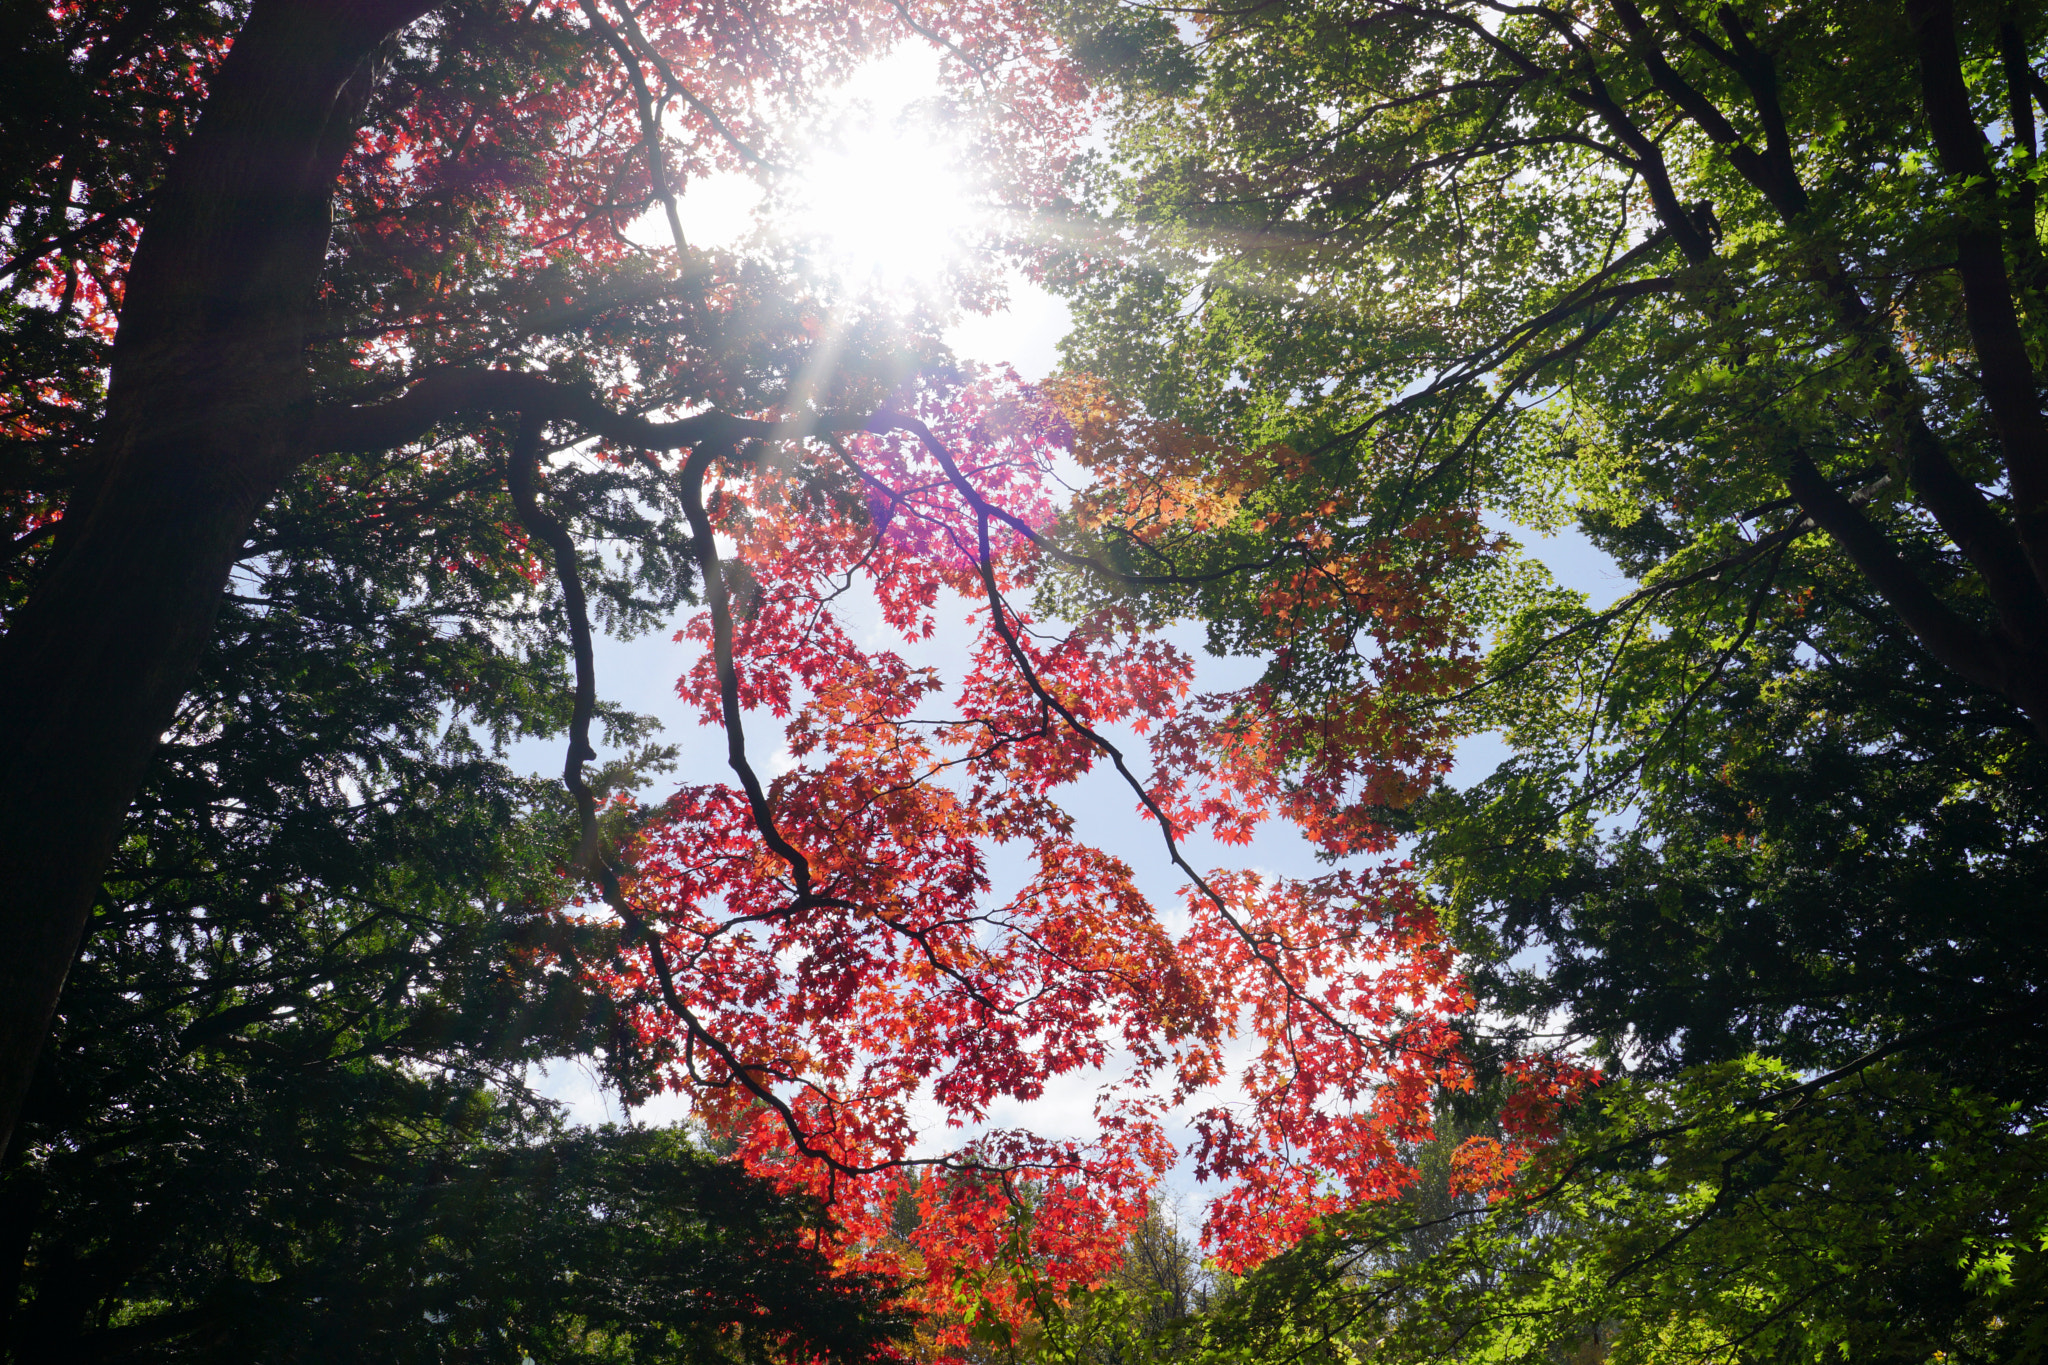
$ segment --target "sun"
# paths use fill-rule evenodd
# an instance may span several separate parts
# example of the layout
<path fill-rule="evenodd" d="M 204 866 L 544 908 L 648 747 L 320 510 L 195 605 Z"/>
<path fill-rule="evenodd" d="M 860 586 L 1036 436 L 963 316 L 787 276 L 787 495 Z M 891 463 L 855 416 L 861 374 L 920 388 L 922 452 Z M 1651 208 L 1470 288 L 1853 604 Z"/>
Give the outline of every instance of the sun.
<path fill-rule="evenodd" d="M 865 73 L 831 122 L 812 139 L 809 154 L 790 188 L 783 235 L 806 252 L 820 272 L 845 291 L 884 300 L 905 296 L 929 299 L 965 261 L 993 218 L 962 168 L 963 150 L 927 115 L 937 81 L 922 65 L 884 60 Z"/>

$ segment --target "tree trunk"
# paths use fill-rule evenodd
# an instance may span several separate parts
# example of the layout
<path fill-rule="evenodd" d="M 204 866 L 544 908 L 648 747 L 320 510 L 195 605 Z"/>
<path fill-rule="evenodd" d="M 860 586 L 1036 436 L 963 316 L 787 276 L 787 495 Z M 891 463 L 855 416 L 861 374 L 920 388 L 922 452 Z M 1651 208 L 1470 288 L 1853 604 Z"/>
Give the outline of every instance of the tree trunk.
<path fill-rule="evenodd" d="M 29 1079 L 129 804 L 190 680 L 254 514 L 300 457 L 307 384 L 301 351 L 327 243 L 332 188 L 371 83 L 370 59 L 384 39 L 430 7 L 426 0 L 259 0 L 219 72 L 194 135 L 172 163 L 129 272 L 111 368 L 107 421 L 63 515 L 50 572 L 0 642 L 0 978 L 0 1148 L 10 1141 Z"/>

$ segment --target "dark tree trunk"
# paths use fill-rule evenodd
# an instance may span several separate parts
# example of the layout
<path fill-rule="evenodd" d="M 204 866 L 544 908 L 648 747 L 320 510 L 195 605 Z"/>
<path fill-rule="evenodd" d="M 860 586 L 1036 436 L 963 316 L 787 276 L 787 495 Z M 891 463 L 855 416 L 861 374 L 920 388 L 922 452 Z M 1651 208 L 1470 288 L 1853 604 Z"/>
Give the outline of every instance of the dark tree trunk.
<path fill-rule="evenodd" d="M 326 247 L 333 185 L 367 95 L 372 55 L 392 33 L 430 7 L 428 0 L 259 0 L 219 73 L 195 133 L 169 169 L 128 278 L 111 369 L 108 421 L 62 519 L 53 569 L 0 642 L 0 1023 L 0 1147 L 6 1144 L 128 805 L 190 681 L 254 513 L 301 456 L 307 386 L 301 350 Z"/>

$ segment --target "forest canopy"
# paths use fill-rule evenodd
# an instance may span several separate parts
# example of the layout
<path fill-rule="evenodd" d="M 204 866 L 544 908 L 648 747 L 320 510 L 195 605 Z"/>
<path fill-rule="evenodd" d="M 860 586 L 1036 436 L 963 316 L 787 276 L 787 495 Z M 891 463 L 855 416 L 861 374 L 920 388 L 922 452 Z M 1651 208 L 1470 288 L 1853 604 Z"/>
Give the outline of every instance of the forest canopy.
<path fill-rule="evenodd" d="M 0 840 L 9 1338 L 15 1358 L 659 1359 L 1241 1356 L 2032 1359 L 2044 1348 L 2042 760 L 2048 725 L 2048 462 L 2037 153 L 2048 17 L 2032 4 L 1531 5 L 1374 0 L 1166 11 L 1099 0 L 957 4 L 253 0 L 233 5 L 6 5 L 20 73 L 0 99 L 6 189 Z M 707 249 L 684 231 L 691 191 L 744 179 L 785 204 L 835 88 L 906 45 L 937 62 L 921 126 L 965 178 L 908 175 L 891 212 L 970 248 L 927 289 L 852 287 L 788 232 Z M 1060 370 L 1038 382 L 948 353 L 948 318 L 993 301 L 1004 268 L 1065 294 L 1075 314 Z M 677 697 L 723 748 L 724 769 L 683 768 L 653 720 L 606 701 L 598 636 L 673 630 Z M 546 1060 L 579 1059 L 627 1104 L 681 1096 L 691 1127 L 575 1129 L 532 1087 Z M 1635 586 L 1597 610 L 1523 548 L 1551 531 L 1580 536 Z M 1176 1168 L 1204 1182 L 1203 1277 L 1157 1196 Z M 1106 786 L 1145 823 L 1147 844 L 1113 847 L 1086 812 Z M 520 774 L 508 745 L 540 738 L 567 753 L 559 781 Z M 1491 774 L 1452 769 L 1459 741 L 1490 734 L 1509 755 Z M 1081 1134 L 1037 1121 L 1053 1090 L 1089 1097 Z M 1275 873 L 1257 842 L 1283 830 L 1317 870 Z"/>

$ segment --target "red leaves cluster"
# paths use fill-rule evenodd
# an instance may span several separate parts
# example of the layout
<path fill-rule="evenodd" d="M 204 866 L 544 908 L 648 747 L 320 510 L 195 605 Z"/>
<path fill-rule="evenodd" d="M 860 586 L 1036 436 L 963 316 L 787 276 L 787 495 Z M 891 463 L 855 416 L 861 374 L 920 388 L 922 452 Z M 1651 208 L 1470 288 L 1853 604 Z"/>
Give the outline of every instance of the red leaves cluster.
<path fill-rule="evenodd" d="M 1239 1270 L 1299 1238 L 1315 1218 L 1361 1201 L 1394 1196 L 1411 1178 L 1402 1149 L 1429 1137 L 1432 1105 L 1440 1088 L 1465 1089 L 1472 1080 L 1450 1020 L 1470 1007 L 1431 912 L 1420 900 L 1405 865 L 1394 864 L 1300 881 L 1265 882 L 1249 873 L 1211 879 L 1233 912 L 1197 916 L 1184 949 L 1207 965 L 1207 977 L 1235 1006 L 1247 1052 L 1236 1081 L 1250 1102 L 1195 1115 L 1200 1173 L 1232 1182 L 1211 1208 L 1210 1233 L 1226 1266 Z"/>
<path fill-rule="evenodd" d="M 1152 736 L 1154 769 L 1141 790 L 1182 839 L 1198 829 L 1240 842 L 1265 818 L 1290 820 L 1335 853 L 1387 853 L 1391 839 L 1370 813 L 1442 766 L 1441 744 L 1399 730 L 1397 707 L 1330 730 L 1303 763 L 1260 691 L 1191 699 L 1193 661 L 1113 607 L 1065 628 L 1031 620 L 1015 595 L 1040 573 L 1068 429 L 1036 389 L 987 376 L 920 402 L 937 451 L 906 429 L 850 441 L 839 465 L 778 466 L 771 455 L 722 471 L 707 503 L 734 548 L 734 664 L 744 705 L 782 720 L 788 768 L 767 787 L 773 827 L 808 863 L 809 894 L 768 846 L 743 793 L 731 784 L 685 787 L 642 835 L 629 894 L 658 931 L 695 1028 L 662 1006 L 643 950 L 617 983 L 646 1045 L 672 1058 L 669 1076 L 713 1126 L 737 1134 L 748 1163 L 832 1198 L 848 1254 L 918 1268 L 942 1308 L 972 1285 L 1002 1312 L 990 1265 L 1021 1260 L 1055 1288 L 1095 1278 L 1111 1261 L 1154 1180 L 1178 1157 L 1171 1125 L 1191 1124 L 1200 1173 L 1226 1182 L 1209 1221 L 1219 1258 L 1241 1268 L 1296 1239 L 1324 1212 L 1396 1193 L 1411 1176 L 1401 1152 L 1428 1135 L 1433 1099 L 1472 1082 L 1450 1021 L 1470 1004 L 1409 866 L 1391 860 L 1299 881 L 1231 871 L 1193 879 L 1178 915 L 1161 912 L 1136 886 L 1131 858 L 1167 858 L 1168 846 L 1110 851 L 1094 844 L 1059 799 L 1109 759 L 1104 726 Z M 1056 1084 L 1092 1088 L 1096 1133 L 1085 1142 L 982 1129 L 1003 1105 L 1034 1102 Z M 944 611 L 967 619 L 974 634 L 962 676 L 948 681 L 900 652 L 933 634 Z M 715 661 L 702 655 L 679 685 L 709 723 L 721 717 Z M 891 641 L 859 638 L 841 609 L 855 599 L 871 603 Z M 949 1148 L 919 1126 L 934 1115 L 964 1136 Z M 701 647 L 714 637 L 702 618 L 682 634 Z"/>

